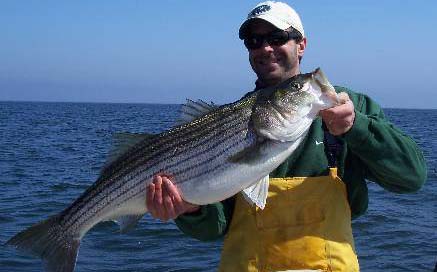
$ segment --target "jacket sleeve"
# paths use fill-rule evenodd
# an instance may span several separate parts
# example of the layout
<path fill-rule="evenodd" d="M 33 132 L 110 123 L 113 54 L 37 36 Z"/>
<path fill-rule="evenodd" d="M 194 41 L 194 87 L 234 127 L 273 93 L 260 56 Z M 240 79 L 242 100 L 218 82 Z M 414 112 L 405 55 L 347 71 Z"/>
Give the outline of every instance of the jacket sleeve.
<path fill-rule="evenodd" d="M 348 146 L 350 152 L 361 160 L 364 166 L 365 178 L 374 181 L 387 190 L 399 193 L 405 193 L 417 191 L 424 183 L 426 179 L 426 164 L 422 153 L 414 141 L 397 128 L 386 119 L 382 110 L 379 105 L 366 96 L 361 94 L 352 93 L 348 92 L 355 106 L 355 119 L 353 127 L 343 137 Z"/>
<path fill-rule="evenodd" d="M 175 223 L 182 232 L 196 239 L 203 241 L 211 241 L 223 237 L 226 233 L 232 216 L 235 200 L 236 199 L 233 197 L 217 203 L 201 206 L 200 210 L 194 213 L 181 215 L 175 219 Z"/>

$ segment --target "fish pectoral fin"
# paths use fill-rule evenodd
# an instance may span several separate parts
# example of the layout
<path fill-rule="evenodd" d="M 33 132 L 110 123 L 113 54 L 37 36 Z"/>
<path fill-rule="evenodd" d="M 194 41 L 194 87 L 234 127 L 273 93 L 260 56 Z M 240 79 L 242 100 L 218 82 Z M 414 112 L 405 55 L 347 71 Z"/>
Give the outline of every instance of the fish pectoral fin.
<path fill-rule="evenodd" d="M 243 195 L 246 200 L 247 201 L 251 204 L 255 204 L 257 206 L 262 209 L 265 207 L 268 194 L 269 182 L 269 177 L 267 174 L 267 176 L 251 186 L 243 190 Z"/>
<path fill-rule="evenodd" d="M 116 218 L 114 221 L 119 224 L 120 230 L 121 233 L 125 233 L 134 228 L 138 222 L 143 216 L 145 214 L 142 214 L 138 215 L 127 215 Z"/>
<path fill-rule="evenodd" d="M 176 123 L 176 125 L 181 125 L 187 123 L 188 123 L 199 117 L 203 116 L 217 108 L 218 108 L 218 105 L 217 105 L 212 102 L 208 103 L 202 100 L 192 101 L 194 100 L 187 99 L 185 104 L 183 104 L 180 110 L 181 115 L 179 119 Z"/>

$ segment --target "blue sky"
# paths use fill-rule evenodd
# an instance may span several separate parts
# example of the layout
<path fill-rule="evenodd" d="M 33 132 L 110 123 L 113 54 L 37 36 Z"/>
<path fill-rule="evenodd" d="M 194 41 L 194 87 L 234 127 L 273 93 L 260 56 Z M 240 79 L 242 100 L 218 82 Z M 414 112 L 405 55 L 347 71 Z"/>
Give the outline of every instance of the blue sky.
<path fill-rule="evenodd" d="M 245 16 L 259 1 L 192 1 L 188 0 L 132 1 L 28 1 L 2 0 L 0 6 L 0 100 L 100 102 L 181 103 L 187 98 L 200 99 L 222 103 L 234 101 L 253 88 L 255 77 L 248 63 L 247 52 L 237 35 L 239 27 Z M 301 68 L 305 72 L 321 67 L 334 85 L 342 85 L 368 94 L 384 107 L 417 108 L 437 108 L 437 30 L 437 1 L 388 0 L 384 1 L 321 1 L 296 0 L 287 2 L 300 13 L 308 39 L 308 46 Z"/>

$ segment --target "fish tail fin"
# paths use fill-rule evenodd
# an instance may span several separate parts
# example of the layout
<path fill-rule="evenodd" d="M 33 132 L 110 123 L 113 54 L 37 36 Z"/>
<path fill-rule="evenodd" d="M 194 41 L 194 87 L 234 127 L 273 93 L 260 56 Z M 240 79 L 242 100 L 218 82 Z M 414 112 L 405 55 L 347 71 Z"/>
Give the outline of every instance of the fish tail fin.
<path fill-rule="evenodd" d="M 80 239 L 74 237 L 63 229 L 60 223 L 60 216 L 57 215 L 34 225 L 12 237 L 6 244 L 13 246 L 21 250 L 29 252 L 42 258 L 46 265 L 47 271 L 54 272 L 70 272 L 74 271 L 77 256 L 80 243 Z"/>

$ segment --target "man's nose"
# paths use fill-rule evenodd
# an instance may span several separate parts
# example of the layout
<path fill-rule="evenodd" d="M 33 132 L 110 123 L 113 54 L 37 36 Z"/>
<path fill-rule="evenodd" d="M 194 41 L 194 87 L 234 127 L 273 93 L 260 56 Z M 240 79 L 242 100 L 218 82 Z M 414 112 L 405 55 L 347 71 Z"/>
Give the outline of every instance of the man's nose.
<path fill-rule="evenodd" d="M 264 40 L 260 48 L 260 50 L 269 51 L 267 52 L 273 51 L 273 47 L 266 41 L 268 40 Z"/>

